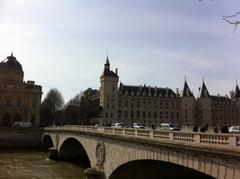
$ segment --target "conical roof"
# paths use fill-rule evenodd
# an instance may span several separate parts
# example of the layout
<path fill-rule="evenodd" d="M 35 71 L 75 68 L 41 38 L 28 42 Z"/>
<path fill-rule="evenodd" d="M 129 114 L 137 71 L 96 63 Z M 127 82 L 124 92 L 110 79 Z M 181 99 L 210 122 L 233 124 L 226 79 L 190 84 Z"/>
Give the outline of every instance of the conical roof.
<path fill-rule="evenodd" d="M 183 97 L 193 97 L 193 94 L 192 94 L 188 85 L 185 79 L 184 86 L 182 96 Z"/>
<path fill-rule="evenodd" d="M 239 84 L 236 84 L 235 93 L 234 91 L 234 96 L 232 97 L 236 98 L 239 98 L 240 96 L 240 91 L 238 85 Z"/>
<path fill-rule="evenodd" d="M 209 93 L 205 84 L 203 80 L 203 82 L 201 90 L 200 98 L 205 98 L 210 97 Z"/>

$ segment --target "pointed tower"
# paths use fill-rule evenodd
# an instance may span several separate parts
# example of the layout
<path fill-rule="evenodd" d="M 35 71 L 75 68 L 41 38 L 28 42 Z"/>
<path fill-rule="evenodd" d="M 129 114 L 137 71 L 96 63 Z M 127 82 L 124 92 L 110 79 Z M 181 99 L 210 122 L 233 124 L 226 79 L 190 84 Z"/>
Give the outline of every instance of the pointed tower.
<path fill-rule="evenodd" d="M 202 85 L 201 89 L 200 96 L 198 99 L 199 116 L 198 122 L 199 120 L 199 125 L 204 125 L 209 124 L 207 125 L 212 125 L 213 121 L 212 120 L 212 108 L 211 95 L 210 95 L 204 81 L 204 79 Z"/>
<path fill-rule="evenodd" d="M 210 97 L 209 93 L 205 84 L 203 80 L 200 96 L 200 98 L 206 98 Z"/>
<path fill-rule="evenodd" d="M 100 123 L 100 125 L 104 125 L 105 126 L 109 125 L 117 120 L 118 97 L 117 94 L 118 88 L 118 84 L 119 78 L 117 74 L 117 69 L 115 74 L 111 69 L 110 71 L 110 64 L 108 56 L 107 57 L 106 62 L 104 66 L 104 70 L 100 78 L 100 84 L 101 82 L 100 91 L 100 105 L 102 109 L 102 117 Z"/>
<path fill-rule="evenodd" d="M 236 100 L 236 98 L 240 98 L 240 92 L 237 82 L 236 84 L 235 91 L 234 92 L 234 96 L 233 96 Z"/>
<path fill-rule="evenodd" d="M 187 83 L 186 78 L 185 80 L 183 90 L 181 97 L 181 115 L 180 122 L 181 126 L 193 126 L 195 123 L 195 112 L 196 100 Z"/>

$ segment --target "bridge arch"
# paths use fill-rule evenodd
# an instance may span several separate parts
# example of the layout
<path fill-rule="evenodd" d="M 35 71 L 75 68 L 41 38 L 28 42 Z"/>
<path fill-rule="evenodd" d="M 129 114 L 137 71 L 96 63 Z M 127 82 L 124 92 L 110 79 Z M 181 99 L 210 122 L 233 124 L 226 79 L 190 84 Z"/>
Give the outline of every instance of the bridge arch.
<path fill-rule="evenodd" d="M 45 135 L 42 140 L 42 144 L 41 142 L 42 146 L 42 148 L 45 150 L 47 150 L 52 147 L 54 147 L 54 144 L 52 139 L 50 135 Z"/>
<path fill-rule="evenodd" d="M 118 167 L 113 172 L 109 177 L 109 179 L 133 179 L 131 178 L 144 179 L 149 178 L 154 179 L 163 178 L 167 179 L 184 178 L 205 179 L 215 179 L 212 177 L 195 170 L 186 167 L 171 163 L 162 161 L 154 160 L 135 160 L 123 164 Z"/>
<path fill-rule="evenodd" d="M 72 161 L 76 163 L 77 162 L 81 162 L 81 164 L 86 165 L 84 166 L 90 167 L 91 165 L 90 159 L 88 154 L 87 151 L 80 141 L 76 138 L 72 137 L 70 137 L 61 142 L 63 143 L 59 145 L 58 153 L 58 157 L 59 159 L 68 160 Z"/>
<path fill-rule="evenodd" d="M 174 150 L 170 148 L 155 148 L 157 147 L 151 149 L 151 145 L 147 149 L 140 146 L 132 148 L 131 149 L 130 145 L 128 150 L 118 149 L 113 149 L 112 145 L 112 150 L 120 151 L 116 154 L 106 157 L 110 158 L 114 158 L 115 162 L 106 162 L 104 167 L 107 178 L 112 178 L 111 176 L 115 175 L 114 173 L 122 166 L 128 165 L 129 162 L 140 161 L 157 161 L 175 167 L 184 167 L 188 169 L 193 172 L 205 174 L 207 176 L 211 178 L 219 178 L 220 172 L 221 174 L 220 168 L 223 168 L 224 170 L 228 170 L 232 171 L 233 169 L 226 167 L 223 163 L 219 163 L 215 160 L 211 160 L 208 156 L 204 157 L 195 153 L 191 153 L 191 151 L 186 151 L 182 150 L 180 151 Z M 107 150 L 106 153 L 110 153 Z"/>

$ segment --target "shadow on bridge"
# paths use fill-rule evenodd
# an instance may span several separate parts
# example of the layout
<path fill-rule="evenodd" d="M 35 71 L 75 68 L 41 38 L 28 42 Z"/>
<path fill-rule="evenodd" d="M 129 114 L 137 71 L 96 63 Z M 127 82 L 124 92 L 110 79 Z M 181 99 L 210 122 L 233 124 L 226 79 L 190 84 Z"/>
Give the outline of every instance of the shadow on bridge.
<path fill-rule="evenodd" d="M 50 136 L 48 135 L 46 135 L 43 139 L 42 144 L 42 148 L 44 151 L 48 151 L 48 149 L 54 146 L 53 143 L 53 142 Z"/>
<path fill-rule="evenodd" d="M 166 162 L 151 160 L 135 160 L 137 161 L 132 161 L 124 164 L 119 167 L 113 172 L 109 178 L 110 179 L 145 179 L 149 178 L 154 179 L 158 179 L 162 178 L 167 179 L 188 179 L 192 178 L 197 179 L 215 179 L 212 177 L 194 170 L 189 168 L 170 163 Z"/>
<path fill-rule="evenodd" d="M 90 161 L 88 156 L 84 148 L 81 143 L 77 140 L 73 138 L 68 138 L 68 139 L 64 141 L 59 150 L 58 154 L 58 158 L 59 160 L 63 160 L 79 165 L 83 166 L 86 168 L 90 167 Z"/>

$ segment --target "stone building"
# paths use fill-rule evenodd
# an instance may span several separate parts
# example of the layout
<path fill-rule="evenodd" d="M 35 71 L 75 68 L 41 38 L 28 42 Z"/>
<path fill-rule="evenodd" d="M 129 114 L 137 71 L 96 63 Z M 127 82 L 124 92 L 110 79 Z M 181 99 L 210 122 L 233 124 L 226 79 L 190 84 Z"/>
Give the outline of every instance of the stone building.
<path fill-rule="evenodd" d="M 12 54 L 4 60 L 0 64 L 0 126 L 9 126 L 7 127 L 13 126 L 15 121 L 26 121 L 31 122 L 33 126 L 39 126 L 40 120 L 40 107 L 42 92 L 42 86 L 36 85 L 34 81 L 29 81 L 25 82 L 23 81 L 24 73 L 21 65 Z"/>
<path fill-rule="evenodd" d="M 205 125 L 203 124 L 207 124 L 211 126 L 222 126 L 226 125 L 228 126 L 235 125 L 239 125 L 240 123 L 239 116 L 239 112 L 240 106 L 238 102 L 239 102 L 239 91 L 238 85 L 236 85 L 236 89 L 233 98 L 229 98 L 226 94 L 226 96 L 214 95 L 210 95 L 206 86 L 204 82 L 203 82 L 201 90 L 200 96 L 197 101 L 199 109 L 199 123 Z"/>
<path fill-rule="evenodd" d="M 114 122 L 123 122 L 130 125 L 134 122 L 140 122 L 146 125 L 151 126 L 156 126 L 163 122 L 169 123 L 180 124 L 180 95 L 177 89 L 176 94 L 172 89 L 165 87 L 167 88 L 152 87 L 144 85 L 142 86 L 131 86 L 120 83 L 118 88 L 119 77 L 116 68 L 115 72 L 111 71 L 108 57 L 106 63 L 104 67 L 104 71 L 100 79 L 101 83 L 100 90 L 100 105 L 102 109 L 102 113 L 101 122 L 102 125 L 109 125 Z"/>
<path fill-rule="evenodd" d="M 119 84 L 119 78 L 117 68 L 115 72 L 111 71 L 108 56 L 107 58 L 103 73 L 100 78 L 101 85 L 100 88 L 100 107 L 101 111 L 100 122 L 101 125 L 107 126 L 114 122 L 123 122 L 126 124 L 130 125 L 134 122 L 139 122 L 147 126 L 157 126 L 161 123 L 169 123 L 182 126 L 199 126 L 206 125 L 213 126 L 236 125 L 240 125 L 240 118 L 239 114 L 240 104 L 240 90 L 237 84 L 235 91 L 231 97 L 218 95 L 216 96 L 210 95 L 204 82 L 203 82 L 199 98 L 195 98 L 188 85 L 185 78 L 184 86 L 180 95 L 178 88 L 175 93 L 172 89 L 165 87 L 167 88 L 154 87 L 143 85 L 138 86 L 126 85 L 122 83 Z"/>

